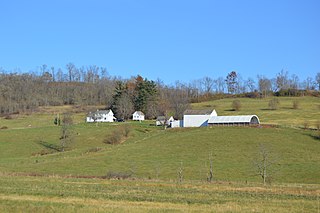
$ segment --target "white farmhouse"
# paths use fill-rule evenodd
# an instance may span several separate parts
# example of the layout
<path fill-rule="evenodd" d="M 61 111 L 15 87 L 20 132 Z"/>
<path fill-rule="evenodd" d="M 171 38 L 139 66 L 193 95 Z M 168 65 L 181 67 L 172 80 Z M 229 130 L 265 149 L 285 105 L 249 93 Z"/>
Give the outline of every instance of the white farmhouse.
<path fill-rule="evenodd" d="M 199 127 L 208 126 L 208 120 L 212 117 L 217 116 L 217 114 L 215 110 L 187 110 L 184 112 L 183 123 L 183 127 Z"/>
<path fill-rule="evenodd" d="M 107 110 L 100 110 L 102 111 L 97 110 L 96 112 L 91 113 L 91 112 L 87 115 L 86 120 L 86 122 L 90 123 L 93 122 L 113 122 L 117 119 L 114 116 L 114 114 L 111 109 Z"/>
<path fill-rule="evenodd" d="M 145 116 L 144 113 L 140 112 L 142 111 L 137 111 L 135 112 L 134 112 L 132 116 L 133 116 L 132 120 L 141 121 L 145 120 Z"/>

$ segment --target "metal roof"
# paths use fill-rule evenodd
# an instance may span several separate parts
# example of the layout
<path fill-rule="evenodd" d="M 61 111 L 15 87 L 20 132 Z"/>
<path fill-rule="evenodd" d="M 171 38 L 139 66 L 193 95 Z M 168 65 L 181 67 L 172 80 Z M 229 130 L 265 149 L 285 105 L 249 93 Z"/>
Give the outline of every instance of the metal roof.
<path fill-rule="evenodd" d="M 259 124 L 260 122 L 258 116 L 254 115 L 241 115 L 239 116 L 212 116 L 208 121 L 209 125 L 211 123 L 250 123 L 252 118 L 257 118 Z"/>
<path fill-rule="evenodd" d="M 184 115 L 211 115 L 211 113 L 215 110 L 193 110 L 187 109 L 186 111 L 185 109 Z"/>

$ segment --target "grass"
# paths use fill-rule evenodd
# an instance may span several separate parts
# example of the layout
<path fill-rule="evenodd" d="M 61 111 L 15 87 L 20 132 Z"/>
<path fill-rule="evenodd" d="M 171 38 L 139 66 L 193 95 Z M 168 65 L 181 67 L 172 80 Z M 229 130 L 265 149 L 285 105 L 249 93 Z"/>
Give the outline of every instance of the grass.
<path fill-rule="evenodd" d="M 272 128 L 231 127 L 164 129 L 150 125 L 154 121 L 136 122 L 126 122 L 132 130 L 124 142 L 118 145 L 108 145 L 102 141 L 125 123 L 111 123 L 89 124 L 84 122 L 85 112 L 74 113 L 73 142 L 66 152 L 57 152 L 54 147 L 59 147 L 60 127 L 54 125 L 53 121 L 57 112 L 74 111 L 72 107 L 45 108 L 31 115 L 18 115 L 12 119 L 0 118 L 0 128 L 4 126 L 9 128 L 0 130 L 0 212 L 35 211 L 39 212 L 58 211 L 96 212 L 109 210 L 118 212 L 129 211 L 205 211 L 226 212 L 248 212 L 252 211 L 265 212 L 319 212 L 320 158 L 320 142 L 317 131 L 309 129 L 302 129 L 303 122 L 308 121 L 312 129 L 320 119 L 319 98 L 303 97 L 299 98 L 280 98 L 280 110 L 267 110 L 269 99 L 240 99 L 242 107 L 240 111 L 231 111 L 232 98 L 195 104 L 191 105 L 194 109 L 215 108 L 219 115 L 257 114 L 263 124 L 274 124 L 279 127 Z M 274 170 L 273 175 L 272 186 L 265 187 L 260 184 L 261 178 L 257 176 L 254 164 L 258 157 L 260 143 L 268 148 L 275 163 L 270 169 Z M 106 180 L 98 179 L 109 174 L 129 174 L 136 180 Z M 214 184 L 205 183 L 209 169 L 209 157 L 212 153 L 213 161 Z M 177 173 L 182 164 L 183 178 L 182 184 L 177 184 L 178 177 Z M 299 109 L 293 109 L 294 100 L 299 100 Z M 74 178 L 79 176 L 97 177 L 88 179 Z M 42 175 L 42 177 L 31 177 L 27 175 Z"/>
<path fill-rule="evenodd" d="M 264 187 L 257 185 L 247 185 L 236 183 L 217 182 L 210 184 L 199 182 L 187 182 L 182 184 L 178 184 L 173 182 L 132 180 L 114 180 L 92 179 L 49 177 L 32 177 L 10 176 L 3 174 L 0 177 L 0 212 L 49 212 L 53 211 L 66 212 L 74 211 L 81 212 L 121 212 L 125 211 L 136 212 L 146 211 L 159 212 L 175 211 L 218 212 L 313 212 L 319 211 L 319 187 L 314 185 L 279 185 Z"/>
<path fill-rule="evenodd" d="M 307 121 L 309 122 L 310 126 L 314 128 L 316 124 L 320 119 L 320 98 L 316 97 L 283 97 L 277 98 L 280 102 L 279 109 L 275 110 L 270 110 L 268 104 L 273 97 L 262 99 L 257 99 L 243 98 L 239 99 L 241 104 L 241 109 L 238 111 L 233 111 L 232 107 L 232 103 L 234 99 L 224 99 L 199 103 L 192 104 L 193 109 L 216 109 L 218 115 L 234 115 L 251 114 L 255 114 L 259 116 L 261 122 L 266 124 L 273 124 L 291 127 L 302 127 L 304 122 Z M 299 108 L 295 110 L 293 105 L 295 101 L 299 101 Z"/>

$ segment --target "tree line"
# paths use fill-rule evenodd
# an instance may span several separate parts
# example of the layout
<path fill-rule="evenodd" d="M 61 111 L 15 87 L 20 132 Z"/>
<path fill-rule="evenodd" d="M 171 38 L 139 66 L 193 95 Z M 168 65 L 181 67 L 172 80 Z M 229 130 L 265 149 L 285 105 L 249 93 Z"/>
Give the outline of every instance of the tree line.
<path fill-rule="evenodd" d="M 25 73 L 21 72 L 9 72 L 0 68 L 0 114 L 3 115 L 15 113 L 32 112 L 41 106 L 78 105 L 84 106 L 97 105 L 104 105 L 114 111 L 117 117 L 125 119 L 129 118 L 134 110 L 145 112 L 147 118 L 154 118 L 158 115 L 168 115 L 169 112 L 177 118 L 182 118 L 184 112 L 189 106 L 190 102 L 197 102 L 229 96 L 266 97 L 271 95 L 286 96 L 295 96 L 312 94 L 318 96 L 320 89 L 320 72 L 313 77 L 309 77 L 302 82 L 296 74 L 289 75 L 288 71 L 282 70 L 273 78 L 268 78 L 265 76 L 259 75 L 254 78 L 243 79 L 240 74 L 235 71 L 228 73 L 223 77 L 213 78 L 208 76 L 185 83 L 177 81 L 172 85 L 166 85 L 160 80 L 153 81 L 138 75 L 127 79 L 109 75 L 106 68 L 95 66 L 86 66 L 78 67 L 72 63 L 68 63 L 64 69 L 42 65 L 38 71 Z"/>

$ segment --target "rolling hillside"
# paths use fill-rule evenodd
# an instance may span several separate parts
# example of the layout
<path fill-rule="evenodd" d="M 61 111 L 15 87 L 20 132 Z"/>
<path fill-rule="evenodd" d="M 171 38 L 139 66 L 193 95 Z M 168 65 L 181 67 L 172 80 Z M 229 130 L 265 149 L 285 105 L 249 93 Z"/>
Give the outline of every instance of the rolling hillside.
<path fill-rule="evenodd" d="M 189 180 L 206 180 L 209 166 L 209 156 L 212 155 L 215 179 L 225 181 L 261 181 L 256 174 L 255 160 L 259 159 L 259 147 L 262 143 L 271 154 L 274 162 L 274 181 L 284 183 L 288 182 L 297 183 L 320 183 L 319 177 L 320 173 L 319 142 L 316 131 L 288 128 L 289 126 L 297 127 L 308 118 L 310 123 L 315 123 L 320 116 L 316 108 L 319 104 L 319 99 L 307 97 L 299 99 L 301 108 L 296 110 L 290 108 L 293 98 L 280 98 L 281 108 L 278 110 L 267 110 L 263 108 L 269 100 L 259 100 L 241 99 L 242 109 L 239 113 L 230 110 L 232 99 L 228 99 L 192 105 L 196 108 L 215 108 L 220 115 L 241 114 L 259 114 L 262 123 L 278 124 L 282 126 L 278 128 L 262 128 L 234 127 L 173 129 L 163 130 L 158 127 L 150 126 L 150 122 L 139 123 L 135 122 L 127 122 L 132 128 L 129 138 L 122 144 L 114 146 L 103 143 L 104 139 L 115 129 L 120 127 L 123 123 L 101 124 L 87 124 L 83 122 L 83 114 L 75 114 L 76 125 L 74 125 L 75 136 L 70 150 L 63 153 L 55 151 L 52 147 L 59 146 L 60 128 L 52 124 L 53 114 L 41 113 L 10 120 L 0 119 L 0 126 L 8 126 L 8 129 L 2 129 L 0 133 L 0 172 L 18 172 L 46 174 L 101 176 L 111 173 L 130 173 L 133 177 L 169 180 L 177 180 L 177 170 L 183 166 L 184 179 Z M 45 155 L 40 153 L 52 153 Z"/>

